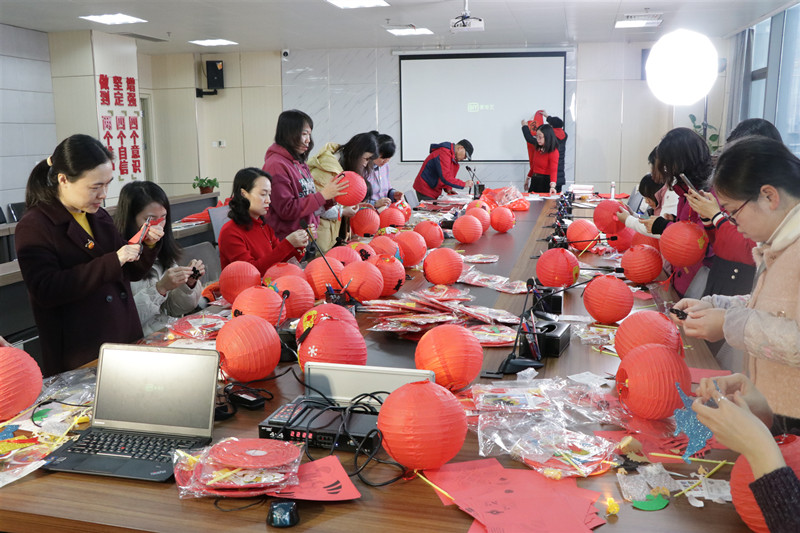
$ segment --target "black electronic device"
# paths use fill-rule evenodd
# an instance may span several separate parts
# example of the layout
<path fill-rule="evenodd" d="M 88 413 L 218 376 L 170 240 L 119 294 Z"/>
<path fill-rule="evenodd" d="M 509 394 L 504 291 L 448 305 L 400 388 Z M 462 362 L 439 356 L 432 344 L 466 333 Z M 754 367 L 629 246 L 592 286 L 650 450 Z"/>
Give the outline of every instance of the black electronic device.
<path fill-rule="evenodd" d="M 280 528 L 291 527 L 299 523 L 299 515 L 296 502 L 291 500 L 281 499 L 277 499 L 270 502 L 267 518 L 267 524 L 271 527 Z"/>
<path fill-rule="evenodd" d="M 680 320 L 686 320 L 687 317 L 688 319 L 688 314 L 684 311 L 673 307 L 669 309 L 669 312 L 673 314 Z"/>
<path fill-rule="evenodd" d="M 336 273 L 332 268 L 326 257 L 324 252 L 320 249 L 314 236 L 312 231 L 308 227 L 308 222 L 306 218 L 302 218 L 299 222 L 300 227 L 305 230 L 312 243 L 318 250 L 325 263 L 332 274 L 335 280 L 342 289 L 337 293 L 341 293 L 342 297 L 330 301 L 330 303 L 341 304 L 349 303 L 353 304 L 359 302 L 347 290 L 349 284 L 343 284 Z M 338 291 L 332 290 L 331 292 L 335 293 Z"/>
<path fill-rule="evenodd" d="M 536 335 L 540 352 L 543 357 L 559 357 L 570 344 L 571 325 L 555 321 L 538 321 L 535 325 Z"/>
<path fill-rule="evenodd" d="M 347 435 L 341 427 L 343 414 L 342 410 L 327 410 L 320 407 L 293 403 L 284 405 L 271 414 L 268 418 L 259 423 L 259 437 L 298 442 L 307 442 L 309 447 L 354 452 L 359 448 L 368 453 L 374 450 L 380 444 L 378 436 L 374 431 L 377 427 L 377 413 L 368 413 L 352 410 L 347 416 Z M 368 439 L 364 440 L 371 431 L 373 433 Z"/>
<path fill-rule="evenodd" d="M 278 334 L 281 342 L 281 351 L 280 362 L 297 362 L 297 356 L 296 352 L 297 348 L 296 329 L 299 319 L 288 319 L 275 328 Z"/>
<path fill-rule="evenodd" d="M 223 61 L 219 60 L 206 60 L 207 83 L 207 87 L 211 90 L 224 88 L 224 84 Z"/>

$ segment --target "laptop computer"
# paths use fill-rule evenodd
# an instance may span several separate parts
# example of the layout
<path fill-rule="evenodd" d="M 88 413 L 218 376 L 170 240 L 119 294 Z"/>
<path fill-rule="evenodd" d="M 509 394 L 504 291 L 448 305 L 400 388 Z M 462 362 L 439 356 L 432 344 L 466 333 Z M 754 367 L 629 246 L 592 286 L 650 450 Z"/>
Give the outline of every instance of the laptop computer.
<path fill-rule="evenodd" d="M 213 427 L 219 357 L 217 351 L 193 349 L 114 344 L 103 344 L 100 349 L 94 409 L 91 425 L 79 438 L 60 447 L 48 456 L 47 470 L 85 473 L 143 480 L 166 481 L 173 476 L 172 455 L 175 448 L 193 449 L 210 443 Z"/>

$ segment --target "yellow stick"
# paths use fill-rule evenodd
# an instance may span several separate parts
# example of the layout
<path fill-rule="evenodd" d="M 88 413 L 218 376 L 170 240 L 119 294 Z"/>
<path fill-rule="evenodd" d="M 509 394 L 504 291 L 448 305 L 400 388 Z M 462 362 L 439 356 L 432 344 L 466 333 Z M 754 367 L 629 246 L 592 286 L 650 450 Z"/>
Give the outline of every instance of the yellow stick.
<path fill-rule="evenodd" d="M 698 458 L 693 458 L 689 457 L 690 461 L 710 463 L 717 464 L 723 464 L 732 465 L 735 463 L 728 461 L 718 461 L 706 459 Z M 648 455 L 659 457 L 678 459 L 684 459 L 680 456 L 671 454 L 655 453 L 649 453 Z"/>
<path fill-rule="evenodd" d="M 228 470 L 224 472 L 219 473 L 212 478 L 206 485 L 212 485 L 229 477 L 238 472 L 242 470 L 242 468 L 237 468 L 232 470 Z"/>
<path fill-rule="evenodd" d="M 674 497 L 678 497 L 693 489 L 702 483 L 703 480 L 708 478 L 720 469 L 727 462 L 722 462 L 719 464 L 707 474 L 699 479 L 697 482 L 678 493 Z"/>
<path fill-rule="evenodd" d="M 415 471 L 415 474 L 421 479 L 432 487 L 436 490 L 450 499 L 450 500 L 455 501 L 455 499 L 444 490 L 429 480 L 418 471 Z"/>
<path fill-rule="evenodd" d="M 591 248 L 595 242 L 598 242 L 599 238 L 599 234 L 598 236 L 588 243 L 588 245 L 579 253 L 578 257 L 581 257 L 585 251 Z"/>

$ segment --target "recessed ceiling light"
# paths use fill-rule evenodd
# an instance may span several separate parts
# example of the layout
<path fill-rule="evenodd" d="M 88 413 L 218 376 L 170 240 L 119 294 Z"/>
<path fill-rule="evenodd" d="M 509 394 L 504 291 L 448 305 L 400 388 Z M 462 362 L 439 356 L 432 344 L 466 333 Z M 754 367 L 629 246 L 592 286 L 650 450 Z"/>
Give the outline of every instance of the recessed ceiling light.
<path fill-rule="evenodd" d="M 115 14 L 110 14 L 87 16 L 81 16 L 80 18 L 94 22 L 110 25 L 138 23 L 148 22 L 148 21 L 120 13 Z"/>
<path fill-rule="evenodd" d="M 406 28 L 397 28 L 387 29 L 388 32 L 396 36 L 426 35 L 431 35 L 434 33 L 427 28 L 419 28 L 410 27 Z"/>
<path fill-rule="evenodd" d="M 238 45 L 239 43 L 223 39 L 209 39 L 205 40 L 199 40 L 189 41 L 190 43 L 195 44 L 202 46 L 217 46 Z"/>
<path fill-rule="evenodd" d="M 661 26 L 663 14 L 661 13 L 648 13 L 628 14 L 624 15 L 624 19 L 615 21 L 615 29 L 641 28 L 646 27 L 656 27 Z"/>
<path fill-rule="evenodd" d="M 386 1 L 382 0 L 325 0 L 328 2 L 342 9 L 357 8 L 382 7 L 388 7 L 389 5 Z"/>

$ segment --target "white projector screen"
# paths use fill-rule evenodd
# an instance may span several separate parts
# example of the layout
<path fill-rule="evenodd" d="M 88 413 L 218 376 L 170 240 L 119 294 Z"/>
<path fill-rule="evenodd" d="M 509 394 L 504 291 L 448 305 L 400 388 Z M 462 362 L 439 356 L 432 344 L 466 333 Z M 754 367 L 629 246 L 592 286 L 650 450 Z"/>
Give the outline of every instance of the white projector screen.
<path fill-rule="evenodd" d="M 526 144 L 521 132 L 521 120 L 530 118 L 540 108 L 552 115 L 564 118 L 566 52 L 512 52 L 427 55 L 400 55 L 401 137 L 401 161 L 422 161 L 428 156 L 430 144 L 467 139 L 474 145 L 473 160 L 489 162 L 509 162 L 528 161 Z"/>

